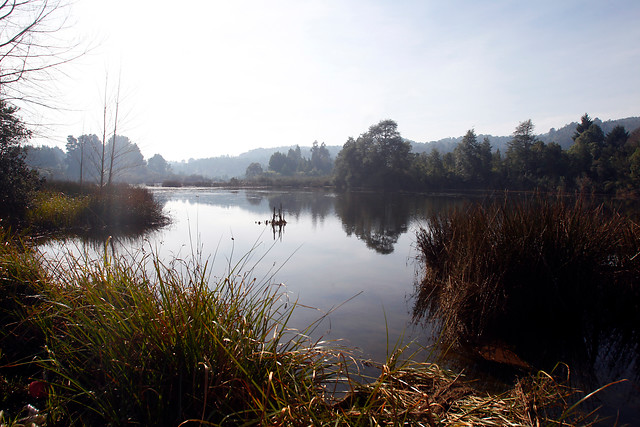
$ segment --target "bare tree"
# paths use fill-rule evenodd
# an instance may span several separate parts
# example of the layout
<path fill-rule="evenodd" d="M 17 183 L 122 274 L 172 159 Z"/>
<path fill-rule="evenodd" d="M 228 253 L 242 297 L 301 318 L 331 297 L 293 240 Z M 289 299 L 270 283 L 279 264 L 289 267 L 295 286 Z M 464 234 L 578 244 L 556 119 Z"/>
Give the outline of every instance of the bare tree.
<path fill-rule="evenodd" d="M 113 169 L 116 158 L 116 148 L 117 134 L 118 116 L 120 100 L 120 88 L 121 78 L 119 78 L 117 91 L 115 103 L 115 116 L 114 121 L 113 142 L 111 148 L 110 160 L 109 165 L 108 186 L 111 186 L 112 182 L 113 173 Z"/>
<path fill-rule="evenodd" d="M 115 175 L 122 171 L 130 168 L 140 166 L 137 161 L 130 164 L 124 165 L 122 159 L 132 155 L 135 157 L 135 152 L 139 151 L 135 144 L 130 144 L 128 138 L 117 135 L 119 122 L 121 75 L 119 77 L 115 97 L 112 102 L 115 104 L 115 115 L 113 118 L 113 132 L 111 137 L 107 141 L 108 115 L 109 107 L 108 90 L 108 74 L 105 78 L 105 83 L 102 138 L 102 150 L 100 172 L 100 187 L 111 187 Z M 117 143 L 119 138 L 123 138 L 126 142 L 119 145 Z M 131 148 L 135 146 L 135 149 Z"/>
<path fill-rule="evenodd" d="M 60 32 L 66 28 L 67 16 L 67 5 L 64 0 L 0 0 L 0 97 L 6 101 L 26 101 L 42 105 L 47 103 L 42 95 L 43 84 L 52 80 L 51 72 L 59 66 L 72 60 L 84 53 L 78 52 L 79 42 L 63 41 Z"/>
<path fill-rule="evenodd" d="M 102 150 L 100 170 L 100 188 L 102 188 L 104 184 L 105 162 L 105 156 L 107 140 L 106 141 L 107 123 L 107 102 L 108 79 L 106 75 L 105 80 L 104 108 L 103 111 L 103 125 L 102 146 Z"/>

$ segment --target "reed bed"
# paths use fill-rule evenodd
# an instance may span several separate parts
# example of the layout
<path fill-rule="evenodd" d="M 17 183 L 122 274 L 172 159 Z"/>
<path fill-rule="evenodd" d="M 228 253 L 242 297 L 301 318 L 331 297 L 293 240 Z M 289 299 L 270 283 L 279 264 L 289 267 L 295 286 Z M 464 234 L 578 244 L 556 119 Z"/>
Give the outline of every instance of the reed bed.
<path fill-rule="evenodd" d="M 490 342 L 506 343 L 525 353 L 537 346 L 538 354 L 548 343 L 552 347 L 569 341 L 578 342 L 614 329 L 623 330 L 638 324 L 637 308 L 640 304 L 640 228 L 633 221 L 602 204 L 596 204 L 584 199 L 563 196 L 545 197 L 538 194 L 531 197 L 473 204 L 434 216 L 417 233 L 417 245 L 425 273 L 417 287 L 417 301 L 414 311 L 416 319 L 431 315 L 440 320 L 442 336 L 450 343 L 475 345 Z"/>
<path fill-rule="evenodd" d="M 431 363 L 404 362 L 402 349 L 396 351 L 379 367 L 380 376 L 360 381 L 359 363 L 347 349 L 308 339 L 310 330 L 293 330 L 286 326 L 296 306 L 270 278 L 259 282 L 253 276 L 251 253 L 232 265 L 224 278 L 211 278 L 209 261 L 173 260 L 165 264 L 155 254 L 143 253 L 127 258 L 44 260 L 27 245 L 18 243 L 0 228 L 0 291 L 2 306 L 0 346 L 0 423 L 7 425 L 424 425 L 534 425 L 547 419 L 543 410 L 560 403 L 560 410 L 553 412 L 564 417 L 566 389 L 556 386 L 551 377 L 531 379 L 532 388 L 525 384 L 502 396 L 479 393 L 462 377 Z M 18 340 L 29 340 L 29 346 L 17 346 Z"/>
<path fill-rule="evenodd" d="M 89 207 L 89 196 L 80 196 L 70 197 L 62 193 L 48 190 L 42 190 L 36 196 L 33 208 L 28 211 L 28 218 L 30 223 L 35 225 L 40 229 L 50 230 L 57 229 L 72 229 L 82 223 L 82 219 Z"/>
<path fill-rule="evenodd" d="M 140 267 L 147 264 L 144 259 L 131 263 L 117 259 L 95 264 L 89 269 L 75 267 L 54 272 L 60 286 L 55 287 L 37 316 L 39 326 L 48 337 L 53 337 L 40 363 L 52 378 L 54 417 L 74 422 L 92 420 L 120 425 L 133 421 L 147 425 L 176 425 L 189 420 L 230 425 L 259 420 L 266 424 L 279 417 L 310 417 L 314 405 L 308 394 L 321 395 L 326 368 L 319 363 L 327 355 L 299 333 L 286 340 L 286 322 L 292 311 L 280 299 L 281 291 L 276 285 L 258 283 L 246 273 L 240 274 L 233 269 L 225 279 L 211 283 L 206 264 L 167 268 L 156 258 L 152 258 L 153 275 Z"/>
<path fill-rule="evenodd" d="M 119 184 L 109 187 L 100 188 L 96 186 L 86 187 L 83 191 L 71 184 L 58 183 L 46 186 L 37 196 L 34 205 L 30 210 L 27 215 L 29 225 L 39 230 L 49 232 L 79 232 L 103 234 L 118 234 L 135 232 L 141 230 L 160 227 L 169 221 L 162 212 L 162 206 L 154 200 L 150 191 L 145 188 Z"/>

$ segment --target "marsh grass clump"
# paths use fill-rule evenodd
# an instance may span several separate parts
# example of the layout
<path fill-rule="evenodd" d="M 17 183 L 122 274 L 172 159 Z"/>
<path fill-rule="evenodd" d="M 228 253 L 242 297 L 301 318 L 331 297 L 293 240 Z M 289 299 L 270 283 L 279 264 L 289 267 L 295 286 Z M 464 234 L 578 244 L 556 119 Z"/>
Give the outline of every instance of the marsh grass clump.
<path fill-rule="evenodd" d="M 157 228 L 167 224 L 168 218 L 162 213 L 162 205 L 155 201 L 149 189 L 121 184 L 100 188 L 96 186 L 87 186 L 80 188 L 72 183 L 54 183 L 49 185 L 37 195 L 34 205 L 28 213 L 29 224 L 39 230 L 50 232 L 79 232 L 103 234 L 118 234 L 135 232 L 141 230 Z"/>
<path fill-rule="evenodd" d="M 175 425 L 188 420 L 218 424 L 234 425 L 248 421 L 270 424 L 280 419 L 310 419 L 322 399 L 316 397 L 323 395 L 326 377 L 333 368 L 322 361 L 331 354 L 312 344 L 304 335 L 287 330 L 286 323 L 291 311 L 281 299 L 281 289 L 277 286 L 259 283 L 248 274 L 241 274 L 234 270 L 226 277 L 215 282 L 210 280 L 207 264 L 165 267 L 157 258 L 152 258 L 152 274 L 142 268 L 144 261 L 130 262 L 113 259 L 106 262 L 82 267 L 78 265 L 56 272 L 59 285 L 50 289 L 46 302 L 39 307 L 36 322 L 48 338 L 46 352 L 38 363 L 48 375 L 51 391 L 48 399 L 54 410 L 50 415 L 64 423 L 89 422 L 119 424 L 134 422 L 146 425 Z"/>
<path fill-rule="evenodd" d="M 58 229 L 71 229 L 78 226 L 83 223 L 83 219 L 89 206 L 89 196 L 78 196 L 72 197 L 68 196 L 63 193 L 47 190 L 43 190 L 37 194 L 33 208 L 28 211 L 28 218 L 32 224 L 36 224 L 39 229 L 49 230 Z"/>
<path fill-rule="evenodd" d="M 333 405 L 329 425 L 382 425 L 453 426 L 467 425 L 480 426 L 535 426 L 544 425 L 589 426 L 603 420 L 595 411 L 584 410 L 584 404 L 591 396 L 581 397 L 582 393 L 567 386 L 568 380 L 542 371 L 519 379 L 512 388 L 500 393 L 485 393 L 475 388 L 474 383 L 460 373 L 454 373 L 434 363 L 402 360 L 405 355 L 403 350 L 391 354 L 385 363 L 378 365 L 380 375 L 368 382 L 352 384 L 353 388 L 344 398 Z"/>
<path fill-rule="evenodd" d="M 614 329 L 618 330 L 637 326 L 637 308 L 640 301 L 639 287 L 640 267 L 640 228 L 627 218 L 602 204 L 563 196 L 547 197 L 538 194 L 527 198 L 507 199 L 484 204 L 478 203 L 433 216 L 417 233 L 419 256 L 424 265 L 424 276 L 418 284 L 414 314 L 418 319 L 432 313 L 440 321 L 442 334 L 447 341 L 460 344 L 475 344 L 495 341 L 507 343 L 526 353 L 534 347 L 544 352 L 545 344 L 557 344 L 589 341 L 589 345 L 600 335 Z"/>
<path fill-rule="evenodd" d="M 167 224 L 167 219 L 162 212 L 162 206 L 154 200 L 153 196 L 148 189 L 121 184 L 116 184 L 91 194 L 88 208 L 84 220 L 91 226 L 95 228 L 102 227 L 120 229 L 153 228 Z"/>

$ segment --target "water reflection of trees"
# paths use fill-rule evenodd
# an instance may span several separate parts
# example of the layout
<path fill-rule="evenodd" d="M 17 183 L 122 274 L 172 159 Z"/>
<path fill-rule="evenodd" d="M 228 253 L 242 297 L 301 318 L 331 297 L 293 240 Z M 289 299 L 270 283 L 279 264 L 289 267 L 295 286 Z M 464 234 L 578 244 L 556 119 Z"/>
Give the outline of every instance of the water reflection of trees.
<path fill-rule="evenodd" d="M 444 197 L 435 197 L 394 193 L 382 193 L 348 192 L 339 194 L 335 201 L 335 212 L 342 222 L 344 230 L 348 236 L 354 235 L 359 239 L 364 241 L 368 247 L 382 254 L 388 254 L 394 252 L 394 246 L 401 235 L 407 232 L 410 225 L 413 221 L 422 221 L 434 213 L 446 209 L 462 202 L 461 200 Z"/>
<path fill-rule="evenodd" d="M 272 192 L 255 192 L 247 191 L 246 196 L 247 200 L 253 205 L 258 205 L 257 201 L 267 200 L 269 206 L 269 210 L 282 206 L 288 217 L 292 217 L 297 220 L 303 213 L 308 212 L 311 214 L 312 222 L 315 225 L 318 221 L 322 222 L 333 210 L 334 197 L 332 193 L 317 191 L 296 191 L 276 193 Z"/>
<path fill-rule="evenodd" d="M 341 220 L 345 233 L 349 236 L 354 235 L 372 249 L 383 254 L 392 253 L 400 236 L 408 231 L 412 221 L 423 221 L 433 213 L 464 203 L 464 199 L 447 196 L 430 196 L 393 193 L 355 192 L 336 193 L 318 190 L 297 190 L 283 191 L 261 190 L 243 190 L 232 192 L 225 190 L 196 191 L 196 190 L 174 190 L 172 194 L 162 194 L 165 198 L 203 204 L 227 207 L 236 206 L 255 214 L 254 221 L 263 221 L 271 218 L 272 209 L 282 206 L 288 219 L 299 220 L 302 215 L 310 214 L 313 227 L 323 223 L 326 218 L 335 215 Z"/>
<path fill-rule="evenodd" d="M 70 271 L 90 265 L 99 268 L 103 268 L 114 263 L 123 261 L 126 265 L 144 267 L 146 255 L 145 246 L 149 241 L 149 229 L 145 233 L 112 235 L 97 234 L 78 236 L 70 236 L 38 241 L 38 251 L 46 262 L 52 267 L 52 271 Z"/>
<path fill-rule="evenodd" d="M 364 241 L 368 247 L 382 254 L 392 253 L 400 235 L 408 231 L 410 204 L 409 199 L 396 194 L 356 193 L 349 192 L 341 194 L 336 198 L 335 209 L 336 213 L 342 222 L 344 230 L 348 236 L 355 234 L 357 238 Z"/>

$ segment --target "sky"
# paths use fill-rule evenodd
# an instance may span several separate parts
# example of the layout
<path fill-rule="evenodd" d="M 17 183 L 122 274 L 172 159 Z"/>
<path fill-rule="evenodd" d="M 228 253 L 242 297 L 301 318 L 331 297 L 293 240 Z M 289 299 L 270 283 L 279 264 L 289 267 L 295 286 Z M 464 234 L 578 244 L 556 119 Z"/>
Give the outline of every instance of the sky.
<path fill-rule="evenodd" d="M 640 1 L 551 0 L 524 1 L 430 0 L 270 0 L 186 0 L 182 2 L 157 0 L 75 0 L 68 8 L 67 27 L 57 42 L 79 41 L 89 52 L 67 65 L 54 82 L 60 108 L 42 112 L 42 120 L 49 124 L 35 142 L 64 147 L 67 135 L 102 134 L 105 103 L 108 110 L 108 128 L 111 133 L 118 99 L 118 134 L 128 136 L 148 158 L 157 153 L 170 161 L 238 154 L 254 148 L 296 145 L 309 146 L 315 141 L 339 146 L 383 119 L 394 119 L 402 136 L 418 143 L 458 136 L 473 128 L 477 134 L 510 135 L 519 123 L 531 118 L 539 134 L 578 120 L 586 112 L 603 120 L 640 116 Z"/>

